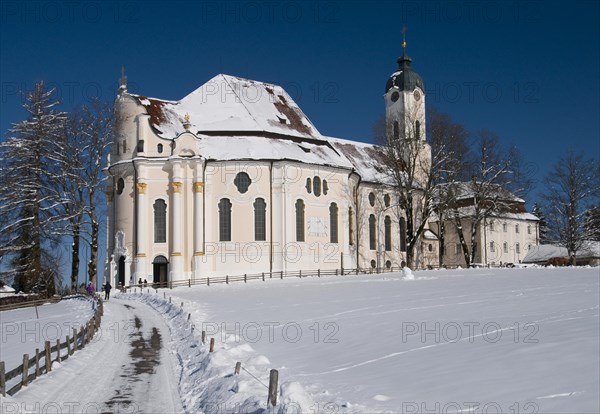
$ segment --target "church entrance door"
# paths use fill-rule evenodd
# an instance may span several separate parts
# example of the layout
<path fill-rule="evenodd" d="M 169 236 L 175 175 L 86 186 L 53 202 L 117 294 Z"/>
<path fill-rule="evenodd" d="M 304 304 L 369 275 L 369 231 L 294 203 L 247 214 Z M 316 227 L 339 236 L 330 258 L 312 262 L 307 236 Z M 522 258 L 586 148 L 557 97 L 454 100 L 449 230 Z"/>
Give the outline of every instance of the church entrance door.
<path fill-rule="evenodd" d="M 118 265 L 118 285 L 120 286 L 124 286 L 125 282 L 125 258 L 126 257 L 122 256 L 119 258 Z"/>
<path fill-rule="evenodd" d="M 153 282 L 159 286 L 164 287 L 166 286 L 168 277 L 168 260 L 163 256 L 157 256 L 153 262 Z"/>

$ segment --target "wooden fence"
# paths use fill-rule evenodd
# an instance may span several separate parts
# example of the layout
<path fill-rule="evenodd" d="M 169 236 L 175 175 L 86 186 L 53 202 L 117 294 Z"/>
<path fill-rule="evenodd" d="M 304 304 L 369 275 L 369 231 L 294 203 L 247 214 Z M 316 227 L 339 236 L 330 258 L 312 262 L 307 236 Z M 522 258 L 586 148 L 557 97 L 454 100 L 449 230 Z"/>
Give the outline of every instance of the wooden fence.
<path fill-rule="evenodd" d="M 217 276 L 202 278 L 194 280 L 192 279 L 156 283 L 158 282 L 131 285 L 121 288 L 122 291 L 135 288 L 151 288 L 155 289 L 162 288 L 172 288 L 181 286 L 204 285 L 210 286 L 212 284 L 226 284 L 238 282 L 246 282 L 256 280 L 260 280 L 265 281 L 269 279 L 299 278 L 333 276 L 343 276 L 365 274 L 380 274 L 385 273 L 398 272 L 403 269 L 399 267 L 392 267 L 390 268 L 369 268 L 314 270 L 280 271 L 249 274 Z"/>
<path fill-rule="evenodd" d="M 9 395 L 13 395 L 38 377 L 52 370 L 52 362 L 61 362 L 67 359 L 77 351 L 84 348 L 92 339 L 96 332 L 100 329 L 101 319 L 103 312 L 103 305 L 101 300 L 98 300 L 96 311 L 90 320 L 83 326 L 81 326 L 79 332 L 73 327 L 72 336 L 67 335 L 63 344 L 58 338 L 55 345 L 51 345 L 50 341 L 45 341 L 45 346 L 43 350 L 36 349 L 34 356 L 30 358 L 29 354 L 23 354 L 23 361 L 21 365 L 9 371 L 6 371 L 5 362 L 0 360 L 0 394 L 4 396 Z M 7 382 L 20 376 L 21 380 L 9 389 L 6 389 Z"/>

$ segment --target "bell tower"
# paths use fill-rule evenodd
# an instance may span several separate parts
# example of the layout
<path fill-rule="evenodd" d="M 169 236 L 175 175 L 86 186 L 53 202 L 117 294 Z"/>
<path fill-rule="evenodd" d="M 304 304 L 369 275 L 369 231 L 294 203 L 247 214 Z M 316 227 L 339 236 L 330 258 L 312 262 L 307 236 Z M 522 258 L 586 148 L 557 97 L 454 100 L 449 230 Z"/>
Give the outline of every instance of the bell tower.
<path fill-rule="evenodd" d="M 426 137 L 425 122 L 425 88 L 421 76 L 411 68 L 412 59 L 406 53 L 406 29 L 405 26 L 402 30 L 403 36 L 402 48 L 403 54 L 397 59 L 398 69 L 387 79 L 384 97 L 386 110 L 386 134 L 389 141 L 404 139 L 424 141 Z"/>

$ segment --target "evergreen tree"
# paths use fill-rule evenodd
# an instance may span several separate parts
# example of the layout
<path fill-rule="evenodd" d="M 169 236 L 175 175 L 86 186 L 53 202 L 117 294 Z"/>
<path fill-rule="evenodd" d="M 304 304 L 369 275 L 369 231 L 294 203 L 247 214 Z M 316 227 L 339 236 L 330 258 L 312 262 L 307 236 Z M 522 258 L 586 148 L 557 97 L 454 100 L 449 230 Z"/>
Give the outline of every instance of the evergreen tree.
<path fill-rule="evenodd" d="M 3 218 L 0 245 L 0 250 L 4 263 L 3 278 L 14 278 L 14 284 L 17 290 L 28 292 L 34 290 L 50 294 L 54 293 L 54 277 L 57 273 L 56 262 L 50 252 L 59 239 L 61 216 L 55 214 L 58 206 L 64 202 L 64 197 L 55 184 L 62 173 L 68 156 L 60 139 L 66 115 L 55 108 L 59 103 L 54 96 L 56 91 L 47 89 L 43 82 L 38 82 L 33 90 L 26 93 L 23 107 L 28 113 L 27 119 L 17 123 L 10 129 L 8 138 L 0 144 L 0 214 Z"/>
<path fill-rule="evenodd" d="M 545 244 L 549 242 L 548 235 L 548 227 L 546 217 L 539 203 L 535 202 L 533 206 L 532 212 L 535 216 L 539 218 L 538 226 L 539 230 L 539 244 Z"/>

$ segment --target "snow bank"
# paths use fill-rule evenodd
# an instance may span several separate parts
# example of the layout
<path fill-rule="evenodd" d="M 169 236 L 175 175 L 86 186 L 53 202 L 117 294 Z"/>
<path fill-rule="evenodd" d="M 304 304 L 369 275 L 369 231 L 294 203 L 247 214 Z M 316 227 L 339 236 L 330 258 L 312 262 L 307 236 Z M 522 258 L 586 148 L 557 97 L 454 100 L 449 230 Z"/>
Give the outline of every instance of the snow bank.
<path fill-rule="evenodd" d="M 240 412 L 258 414 L 270 412 L 266 404 L 270 369 L 274 368 L 267 357 L 259 354 L 248 343 L 240 344 L 235 335 L 227 335 L 224 341 L 219 337 L 215 338 L 215 351 L 210 354 L 208 344 L 211 338 L 206 338 L 206 344 L 202 344 L 201 329 L 202 323 L 197 317 L 188 319 L 188 313 L 181 306 L 181 301 L 176 305 L 153 293 L 133 293 L 125 294 L 117 293 L 120 299 L 136 300 L 147 304 L 163 316 L 170 329 L 173 351 L 180 362 L 179 383 L 179 390 L 184 409 L 188 412 Z M 281 384 L 279 398 L 276 412 L 281 413 L 295 412 L 299 408 L 305 413 L 314 402 L 299 382 Z M 239 375 L 234 375 L 234 369 L 237 362 L 241 362 L 241 371 Z"/>

